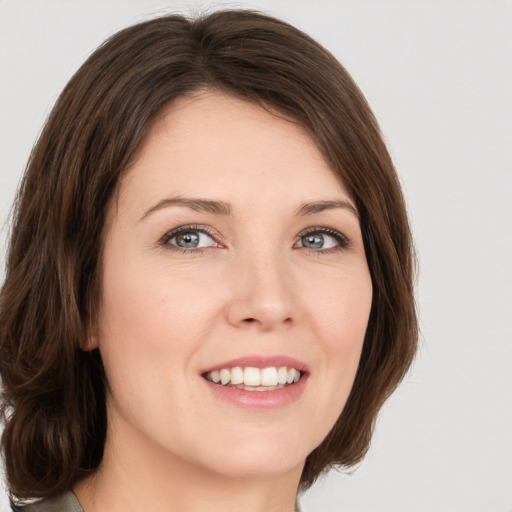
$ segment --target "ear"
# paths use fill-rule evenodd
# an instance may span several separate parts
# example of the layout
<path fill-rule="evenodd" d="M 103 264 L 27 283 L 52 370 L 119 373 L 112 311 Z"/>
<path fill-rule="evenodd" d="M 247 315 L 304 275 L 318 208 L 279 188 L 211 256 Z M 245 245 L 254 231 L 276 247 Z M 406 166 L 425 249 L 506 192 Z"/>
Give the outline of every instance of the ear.
<path fill-rule="evenodd" d="M 90 330 L 89 329 L 84 342 L 81 346 L 80 348 L 84 351 L 89 352 L 98 348 L 99 344 L 98 343 L 98 337 L 97 333 L 94 333 Z"/>
<path fill-rule="evenodd" d="M 89 352 L 94 350 L 99 347 L 99 329 L 96 321 L 91 318 L 88 318 L 86 328 L 86 333 L 85 338 L 82 342 L 80 348 L 84 351 Z"/>
<path fill-rule="evenodd" d="M 98 323 L 96 302 L 94 299 L 95 295 L 90 293 L 89 293 L 86 300 L 85 311 L 86 318 L 83 322 L 85 329 L 85 336 L 80 345 L 80 349 L 86 352 L 89 352 L 99 348 L 99 327 Z"/>

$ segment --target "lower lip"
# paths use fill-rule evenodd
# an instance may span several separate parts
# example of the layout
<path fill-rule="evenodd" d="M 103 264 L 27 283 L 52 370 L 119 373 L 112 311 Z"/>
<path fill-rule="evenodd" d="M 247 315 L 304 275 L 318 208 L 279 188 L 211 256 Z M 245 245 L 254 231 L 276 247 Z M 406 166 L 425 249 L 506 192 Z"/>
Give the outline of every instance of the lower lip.
<path fill-rule="evenodd" d="M 302 394 L 307 383 L 308 374 L 304 374 L 297 382 L 280 389 L 269 391 L 248 391 L 228 386 L 219 385 L 204 379 L 203 380 L 215 396 L 236 406 L 249 409 L 271 409 L 283 407 L 297 400 Z"/>

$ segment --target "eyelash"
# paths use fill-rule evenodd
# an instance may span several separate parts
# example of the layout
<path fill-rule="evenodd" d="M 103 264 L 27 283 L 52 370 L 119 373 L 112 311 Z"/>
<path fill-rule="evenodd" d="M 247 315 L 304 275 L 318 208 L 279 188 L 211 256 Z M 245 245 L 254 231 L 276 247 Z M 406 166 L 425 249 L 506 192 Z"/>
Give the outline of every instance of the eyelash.
<path fill-rule="evenodd" d="M 315 254 L 315 255 L 328 254 L 341 251 L 345 251 L 349 249 L 351 245 L 350 241 L 345 235 L 338 231 L 331 228 L 318 226 L 308 228 L 304 231 L 299 234 L 295 243 L 297 243 L 302 237 L 307 236 L 313 234 L 325 234 L 330 236 L 334 238 L 340 245 L 329 249 L 314 250 L 310 249 L 308 252 Z M 308 250 L 307 248 L 304 249 Z"/>
<path fill-rule="evenodd" d="M 201 225 L 185 225 L 174 229 L 167 233 L 160 239 L 159 244 L 171 250 L 186 254 L 206 252 L 216 247 L 209 247 L 189 249 L 183 248 L 176 245 L 169 244 L 169 241 L 174 237 L 185 232 L 197 232 L 206 234 L 218 243 L 217 239 L 219 238 L 218 234 L 213 230 L 207 226 Z"/>
<path fill-rule="evenodd" d="M 183 225 L 168 232 L 159 240 L 158 244 L 171 250 L 186 254 L 206 252 L 216 247 L 208 247 L 189 249 L 184 248 L 168 243 L 172 238 L 187 231 L 203 233 L 212 238 L 215 242 L 221 244 L 218 241 L 219 236 L 216 231 L 207 226 L 201 225 Z M 325 234 L 331 236 L 337 241 L 339 245 L 332 248 L 316 250 L 300 247 L 307 251 L 316 255 L 325 254 L 329 254 L 335 252 L 348 250 L 351 245 L 350 240 L 343 234 L 336 230 L 326 227 L 309 227 L 298 235 L 293 245 L 295 246 L 303 237 L 314 234 Z"/>

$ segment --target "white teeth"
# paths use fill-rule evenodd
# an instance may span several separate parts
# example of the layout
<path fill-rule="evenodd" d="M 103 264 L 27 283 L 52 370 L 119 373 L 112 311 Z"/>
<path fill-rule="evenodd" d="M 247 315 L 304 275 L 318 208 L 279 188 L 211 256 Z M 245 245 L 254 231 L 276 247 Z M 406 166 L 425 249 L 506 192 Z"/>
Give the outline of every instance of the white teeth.
<path fill-rule="evenodd" d="M 281 389 L 286 386 L 282 385 L 272 386 L 266 387 L 268 386 L 260 386 L 256 387 L 241 385 L 236 385 L 238 386 L 233 386 L 238 389 L 242 389 L 248 391 L 270 391 L 278 389 Z"/>
<path fill-rule="evenodd" d="M 222 385 L 225 385 L 230 382 L 231 378 L 231 373 L 229 369 L 221 369 L 220 372 L 220 381 Z"/>
<path fill-rule="evenodd" d="M 287 368 L 285 367 L 280 367 L 277 373 L 278 373 L 278 383 L 281 384 L 285 384 L 287 381 Z"/>
<path fill-rule="evenodd" d="M 261 382 L 261 374 L 260 369 L 252 367 L 246 367 L 244 370 L 244 374 L 243 381 L 246 386 L 260 386 Z"/>
<path fill-rule="evenodd" d="M 206 379 L 210 381 L 224 386 L 229 385 L 241 389 L 252 391 L 270 391 L 282 388 L 298 381 L 302 373 L 294 368 L 282 367 L 269 367 L 261 369 L 254 367 L 235 367 L 230 369 L 226 368 L 210 372 L 205 375 Z"/>
<path fill-rule="evenodd" d="M 241 367 L 236 367 L 231 370 L 231 384 L 236 385 L 236 384 L 240 384 L 244 382 L 244 372 Z"/>
<path fill-rule="evenodd" d="M 264 386 L 276 386 L 278 383 L 278 373 L 275 367 L 268 367 L 270 368 L 265 368 L 261 370 L 260 375 L 261 373 L 261 385 Z"/>

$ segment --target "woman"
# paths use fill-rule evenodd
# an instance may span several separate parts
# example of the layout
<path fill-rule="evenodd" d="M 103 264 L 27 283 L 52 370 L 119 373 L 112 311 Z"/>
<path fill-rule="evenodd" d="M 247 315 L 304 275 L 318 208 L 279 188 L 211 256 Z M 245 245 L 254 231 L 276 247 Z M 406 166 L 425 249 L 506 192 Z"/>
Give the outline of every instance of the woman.
<path fill-rule="evenodd" d="M 62 93 L 34 149 L 18 195 L 0 311 L 4 428 L 2 443 L 13 510 L 126 510 L 293 510 L 298 488 L 308 488 L 322 472 L 333 466 L 351 467 L 367 452 L 376 413 L 404 375 L 415 353 L 417 332 L 413 295 L 413 263 L 410 233 L 399 183 L 375 120 L 360 91 L 340 64 L 324 48 L 296 29 L 267 15 L 246 11 L 221 11 L 193 20 L 173 15 L 152 20 L 121 31 L 101 46 L 76 73 Z M 23 506 L 32 497 L 43 501 Z"/>

